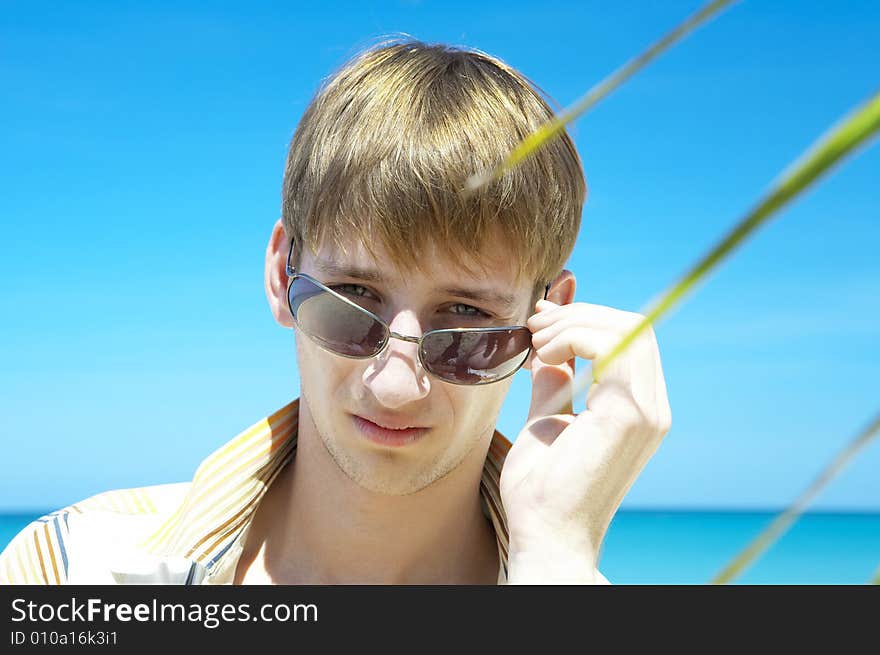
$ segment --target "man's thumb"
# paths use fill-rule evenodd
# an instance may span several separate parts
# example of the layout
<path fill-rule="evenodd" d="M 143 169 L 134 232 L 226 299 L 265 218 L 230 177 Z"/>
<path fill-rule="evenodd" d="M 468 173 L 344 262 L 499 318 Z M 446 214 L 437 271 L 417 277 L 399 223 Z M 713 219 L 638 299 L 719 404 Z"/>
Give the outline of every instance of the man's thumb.
<path fill-rule="evenodd" d="M 574 376 L 575 362 L 574 358 L 562 365 L 549 365 L 540 360 L 536 353 L 532 353 L 531 371 L 532 391 L 531 402 L 528 417 L 528 421 L 545 416 L 564 413 L 573 414 L 572 397 L 572 383 Z"/>

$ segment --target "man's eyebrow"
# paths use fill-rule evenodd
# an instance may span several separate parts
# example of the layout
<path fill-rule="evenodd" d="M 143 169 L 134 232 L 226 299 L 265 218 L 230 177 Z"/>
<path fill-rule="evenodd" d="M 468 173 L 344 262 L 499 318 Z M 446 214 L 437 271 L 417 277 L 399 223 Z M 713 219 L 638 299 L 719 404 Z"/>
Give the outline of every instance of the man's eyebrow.
<path fill-rule="evenodd" d="M 375 270 L 363 268 L 347 264 L 342 264 L 328 260 L 317 259 L 315 265 L 318 270 L 328 275 L 350 277 L 373 282 L 384 282 L 385 278 L 381 273 Z"/>
<path fill-rule="evenodd" d="M 449 295 L 464 298 L 480 303 L 485 303 L 508 310 L 515 308 L 516 304 L 516 297 L 512 294 L 500 292 L 492 289 L 476 289 L 460 287 L 434 288 L 436 294 Z M 348 264 L 338 263 L 330 260 L 316 259 L 315 266 L 318 270 L 328 275 L 349 277 L 362 280 L 381 283 L 386 281 L 385 276 L 373 269 L 364 268 Z"/>

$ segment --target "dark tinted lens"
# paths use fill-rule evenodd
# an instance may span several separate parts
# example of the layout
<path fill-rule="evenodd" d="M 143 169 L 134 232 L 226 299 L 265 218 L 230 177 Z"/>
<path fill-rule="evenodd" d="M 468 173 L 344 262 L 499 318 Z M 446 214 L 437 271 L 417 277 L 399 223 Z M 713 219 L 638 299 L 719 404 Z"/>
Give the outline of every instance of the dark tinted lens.
<path fill-rule="evenodd" d="M 434 374 L 447 380 L 461 384 L 482 384 L 496 381 L 512 374 L 526 361 L 531 343 L 531 333 L 525 326 L 500 330 L 482 331 L 441 331 L 426 335 L 422 343 L 422 357 L 426 367 Z"/>
<path fill-rule="evenodd" d="M 386 338 L 385 327 L 363 310 L 348 303 L 303 277 L 296 277 L 289 289 L 290 308 L 300 329 L 310 337 L 329 350 L 349 357 L 367 357 L 375 355 L 382 347 Z"/>

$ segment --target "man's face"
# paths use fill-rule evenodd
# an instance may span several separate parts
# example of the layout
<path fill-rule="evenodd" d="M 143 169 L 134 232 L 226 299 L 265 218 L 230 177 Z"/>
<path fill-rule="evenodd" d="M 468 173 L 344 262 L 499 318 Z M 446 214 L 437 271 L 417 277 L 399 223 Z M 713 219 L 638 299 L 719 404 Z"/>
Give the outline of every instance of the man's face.
<path fill-rule="evenodd" d="M 465 386 L 444 382 L 424 371 L 418 358 L 418 345 L 392 338 L 382 353 L 370 359 L 350 359 L 325 351 L 297 328 L 295 332 L 302 397 L 316 430 L 334 461 L 349 478 L 370 491 L 394 495 L 414 494 L 453 470 L 469 457 L 483 459 L 512 378 L 485 385 Z M 413 270 L 400 274 L 380 249 L 378 261 L 369 256 L 361 244 L 351 243 L 344 259 L 331 247 L 322 247 L 314 257 L 308 250 L 303 255 L 299 269 L 381 317 L 398 335 L 419 336 L 430 329 L 524 325 L 530 311 L 531 282 L 517 279 L 509 265 L 509 253 L 501 246 L 487 246 L 475 257 L 488 271 L 470 275 L 433 249 L 425 253 L 426 271 Z M 413 440 L 385 440 L 371 428 L 373 423 L 388 427 L 411 426 L 426 428 Z M 478 301 L 466 295 L 468 291 L 511 298 L 509 306 L 499 299 Z"/>

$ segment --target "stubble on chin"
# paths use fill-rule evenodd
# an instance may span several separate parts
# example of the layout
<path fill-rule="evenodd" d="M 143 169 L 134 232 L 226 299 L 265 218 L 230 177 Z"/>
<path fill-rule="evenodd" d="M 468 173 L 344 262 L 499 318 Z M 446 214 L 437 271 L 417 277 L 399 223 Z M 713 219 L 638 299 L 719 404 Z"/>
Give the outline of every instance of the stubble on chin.
<path fill-rule="evenodd" d="M 406 464 L 406 459 L 393 453 L 370 453 L 371 464 L 355 456 L 332 437 L 332 427 L 316 419 L 311 404 L 306 394 L 301 394 L 309 412 L 307 418 L 313 433 L 317 435 L 324 449 L 340 471 L 353 482 L 362 488 L 373 493 L 392 496 L 405 496 L 415 494 L 438 482 L 452 473 L 485 441 L 487 449 L 495 428 L 494 420 L 474 433 L 466 448 L 450 457 L 448 452 L 438 461 L 428 463 L 415 470 Z"/>

